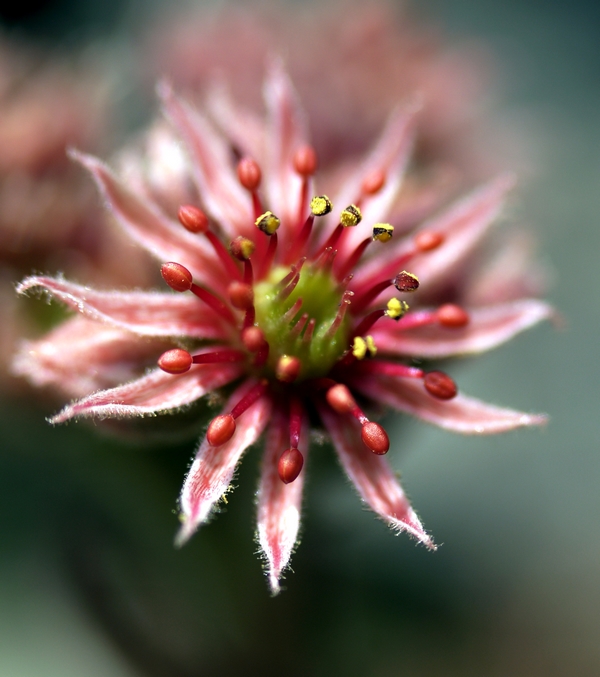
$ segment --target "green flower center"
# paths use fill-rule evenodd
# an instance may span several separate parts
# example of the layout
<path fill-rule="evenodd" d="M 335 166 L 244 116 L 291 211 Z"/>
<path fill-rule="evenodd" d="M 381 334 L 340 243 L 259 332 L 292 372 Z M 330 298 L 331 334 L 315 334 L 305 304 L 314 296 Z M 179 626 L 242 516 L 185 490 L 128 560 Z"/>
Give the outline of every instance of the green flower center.
<path fill-rule="evenodd" d="M 348 348 L 350 320 L 341 309 L 342 295 L 338 284 L 329 271 L 317 270 L 312 266 L 305 266 L 302 270 L 297 285 L 288 297 L 282 300 L 280 281 L 290 273 L 289 268 L 276 267 L 267 278 L 254 286 L 254 298 L 257 325 L 261 328 L 270 347 L 266 368 L 272 375 L 280 358 L 285 355 L 297 357 L 301 361 L 300 379 L 325 376 Z M 291 318 L 288 313 L 301 298 L 302 305 Z"/>

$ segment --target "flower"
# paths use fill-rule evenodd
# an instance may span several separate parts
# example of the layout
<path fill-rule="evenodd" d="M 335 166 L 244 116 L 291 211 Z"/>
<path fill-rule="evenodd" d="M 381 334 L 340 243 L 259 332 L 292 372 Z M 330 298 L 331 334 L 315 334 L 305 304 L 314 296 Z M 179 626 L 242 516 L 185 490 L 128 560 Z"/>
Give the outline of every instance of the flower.
<path fill-rule="evenodd" d="M 341 464 L 363 500 L 394 530 L 405 531 L 431 549 L 435 548 L 384 456 L 391 445 L 384 428 L 370 417 L 375 404 L 406 412 L 454 432 L 488 434 L 544 423 L 545 417 L 489 405 L 461 394 L 448 374 L 414 365 L 413 359 L 435 359 L 490 349 L 552 314 L 549 306 L 535 298 L 506 298 L 487 306 L 464 308 L 462 300 L 477 287 L 471 262 L 514 181 L 505 174 L 474 191 L 414 230 L 398 232 L 385 219 L 395 204 L 409 160 L 418 108 L 410 105 L 393 113 L 373 150 L 347 170 L 332 199 L 314 190 L 318 162 L 294 88 L 280 63 L 272 63 L 265 84 L 266 119 L 251 118 L 231 104 L 219 130 L 209 118 L 176 96 L 166 83 L 158 87 L 166 115 L 183 140 L 202 205 L 181 205 L 177 223 L 158 207 L 138 175 L 137 192 L 128 187 L 100 160 L 76 152 L 73 156 L 91 172 L 115 218 L 133 240 L 160 260 L 162 278 L 171 291 L 98 291 L 57 277 L 33 276 L 20 283 L 19 292 L 41 289 L 80 313 L 41 340 L 25 343 L 15 362 L 15 370 L 37 385 L 59 384 L 65 392 L 87 393 L 50 419 L 55 424 L 77 417 L 125 417 L 151 415 L 183 407 L 223 387 L 230 394 L 220 414 L 212 419 L 184 483 L 180 499 L 182 525 L 176 541 L 182 545 L 211 514 L 228 491 L 241 455 L 264 435 L 264 455 L 258 495 L 258 541 L 265 558 L 270 589 L 276 594 L 297 539 L 310 429 L 322 426 L 330 437 Z M 145 365 L 153 351 L 161 351 L 157 367 L 133 379 L 135 366 Z M 511 271 L 509 289 L 526 288 L 526 276 Z M 505 283 L 499 273 L 497 288 Z"/>

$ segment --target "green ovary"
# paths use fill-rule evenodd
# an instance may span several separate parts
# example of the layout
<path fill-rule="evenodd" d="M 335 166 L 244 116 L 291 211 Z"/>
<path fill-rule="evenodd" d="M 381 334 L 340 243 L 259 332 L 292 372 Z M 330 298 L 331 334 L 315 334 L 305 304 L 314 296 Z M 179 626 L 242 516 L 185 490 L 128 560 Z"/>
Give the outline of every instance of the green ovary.
<path fill-rule="evenodd" d="M 279 267 L 273 270 L 267 279 L 255 285 L 254 289 L 255 297 L 256 323 L 262 330 L 269 345 L 269 356 L 266 367 L 272 374 L 280 357 L 284 355 L 295 356 L 301 361 L 300 379 L 320 377 L 325 375 L 348 348 L 349 328 L 349 320 L 346 316 L 333 335 L 327 334 L 339 310 L 342 296 L 339 290 L 338 285 L 329 272 L 317 271 L 308 266 L 302 269 L 299 282 L 290 296 L 283 300 L 277 298 L 278 288 L 277 283 L 289 273 L 289 269 Z M 310 341 L 304 341 L 302 337 L 303 331 L 299 337 L 290 336 L 290 330 L 305 312 L 316 321 L 313 335 Z M 300 297 L 303 301 L 301 309 L 291 322 L 284 320 L 283 316 Z"/>

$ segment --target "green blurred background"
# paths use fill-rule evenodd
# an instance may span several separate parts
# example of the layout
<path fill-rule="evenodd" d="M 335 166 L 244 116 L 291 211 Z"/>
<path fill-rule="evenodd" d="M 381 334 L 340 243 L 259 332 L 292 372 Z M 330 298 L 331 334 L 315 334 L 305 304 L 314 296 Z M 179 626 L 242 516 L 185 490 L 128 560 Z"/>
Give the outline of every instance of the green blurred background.
<path fill-rule="evenodd" d="M 483 399 L 526 410 L 547 411 L 552 419 L 546 430 L 523 431 L 496 438 L 461 438 L 400 417 L 390 424 L 395 450 L 391 458 L 426 526 L 443 546 L 433 555 L 404 537 L 396 538 L 362 506 L 328 454 L 314 454 L 305 503 L 303 537 L 283 594 L 271 599 L 255 554 L 253 505 L 258 453 L 246 458 L 227 509 L 180 552 L 173 549 L 176 499 L 194 442 L 152 449 L 116 442 L 81 424 L 52 428 L 43 421 L 53 407 L 6 395 L 0 411 L 0 676 L 41 677 L 261 675 L 478 676 L 590 676 L 600 675 L 600 430 L 598 336 L 600 325 L 600 9 L 592 2 L 457 0 L 420 0 L 418 10 L 444 30 L 450 42 L 479 41 L 492 51 L 498 78 L 492 119 L 499 129 L 518 128 L 530 162 L 519 190 L 518 216 L 538 230 L 543 255 L 555 272 L 549 296 L 566 320 L 562 330 L 541 326 L 485 357 L 452 367 L 463 390 Z M 64 49 L 115 38 L 122 46 L 150 12 L 151 3 L 64 0 L 4 11 L 5 30 Z"/>

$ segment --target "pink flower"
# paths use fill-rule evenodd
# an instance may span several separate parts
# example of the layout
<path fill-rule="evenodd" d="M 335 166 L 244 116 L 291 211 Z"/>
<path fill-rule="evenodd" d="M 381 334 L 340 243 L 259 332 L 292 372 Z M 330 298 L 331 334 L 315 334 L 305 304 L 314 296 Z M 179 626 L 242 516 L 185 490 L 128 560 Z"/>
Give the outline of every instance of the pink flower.
<path fill-rule="evenodd" d="M 220 414 L 211 421 L 185 481 L 180 499 L 182 525 L 176 541 L 182 545 L 211 514 L 228 491 L 242 453 L 264 435 L 264 457 L 258 495 L 258 540 L 265 557 L 270 588 L 275 594 L 297 539 L 310 428 L 325 428 L 344 468 L 364 502 L 395 531 L 405 531 L 432 550 L 434 546 L 384 456 L 391 444 L 383 427 L 369 417 L 375 405 L 406 412 L 447 429 L 468 434 L 489 434 L 544 423 L 545 417 L 492 406 L 458 393 L 454 381 L 442 371 L 426 371 L 411 360 L 444 358 L 488 350 L 552 314 L 549 306 L 539 300 L 502 295 L 493 305 L 465 308 L 460 303 L 470 294 L 477 297 L 472 259 L 503 203 L 513 179 L 504 175 L 481 187 L 414 231 L 401 233 L 385 220 L 395 205 L 411 153 L 417 108 L 411 106 L 393 113 L 371 153 L 344 171 L 346 176 L 331 199 L 315 193 L 316 152 L 309 144 L 307 125 L 291 83 L 277 63 L 270 68 L 265 86 L 266 120 L 230 105 L 218 125 L 177 97 L 166 84 L 159 88 L 165 112 L 184 144 L 202 208 L 185 204 L 178 210 L 179 224 L 158 207 L 140 177 L 135 192 L 122 183 L 99 159 L 77 153 L 73 155 L 92 173 L 112 213 L 128 235 L 162 262 L 161 274 L 172 292 L 99 291 L 58 278 L 35 276 L 22 281 L 19 292 L 40 288 L 81 314 L 39 341 L 24 344 L 14 368 L 37 385 L 55 384 L 81 397 L 50 419 L 54 424 L 78 417 L 125 417 L 151 415 L 183 407 L 223 387 L 229 396 Z M 164 351 L 166 340 L 170 348 L 145 375 L 132 377 L 153 353 Z M 511 270 L 509 289 L 526 289 L 526 276 Z M 497 289 L 503 288 L 503 276 L 498 274 Z"/>

